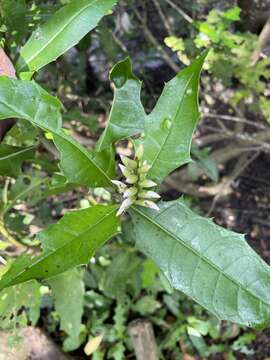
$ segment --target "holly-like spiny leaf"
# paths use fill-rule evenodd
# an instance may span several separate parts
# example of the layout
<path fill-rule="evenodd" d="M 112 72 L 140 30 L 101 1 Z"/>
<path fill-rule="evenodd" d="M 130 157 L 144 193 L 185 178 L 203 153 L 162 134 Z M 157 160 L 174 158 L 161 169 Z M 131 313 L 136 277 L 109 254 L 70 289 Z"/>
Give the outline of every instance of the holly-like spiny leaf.
<path fill-rule="evenodd" d="M 69 4 L 63 7 L 54 14 L 51 17 L 46 23 L 37 28 L 25 45 L 22 47 L 17 65 L 18 72 L 32 71 L 36 71 L 51 62 L 55 60 L 69 49 L 78 43 L 88 32 L 94 28 L 103 16 L 107 14 L 110 9 L 114 6 L 117 0 L 72 0 Z"/>
<path fill-rule="evenodd" d="M 16 118 L 25 119 L 37 126 L 50 131 L 59 131 L 62 125 L 61 114 L 62 104 L 58 99 L 50 95 L 34 81 L 22 81 L 4 76 L 0 76 L 0 120 L 11 118 Z"/>
<path fill-rule="evenodd" d="M 199 79 L 202 66 L 207 53 L 204 53 L 188 67 L 178 73 L 173 79 L 166 83 L 162 93 L 155 107 L 151 113 L 146 119 L 143 142 L 144 146 L 144 157 L 152 167 L 149 172 L 149 177 L 159 183 L 172 171 L 191 160 L 190 151 L 193 132 L 197 124 L 199 116 L 198 105 L 198 91 Z"/>
<path fill-rule="evenodd" d="M 141 83 L 138 79 L 132 72 L 132 67 L 130 59 L 126 57 L 126 59 L 116 64 L 112 69 L 110 75 L 110 79 L 114 85 L 114 99 L 106 128 L 100 138 L 96 148 L 99 151 L 103 150 L 120 139 L 126 138 L 139 133 L 143 130 L 145 119 L 145 112 L 140 99 Z"/>
<path fill-rule="evenodd" d="M 55 143 L 61 154 L 61 167 L 64 174 L 70 182 L 92 187 L 93 186 L 111 186 L 110 179 L 114 177 L 114 154 L 112 149 L 108 149 L 103 152 L 97 153 L 93 151 L 89 151 L 61 129 L 62 124 L 61 113 L 62 105 L 58 99 L 50 95 L 43 89 L 33 81 L 25 81 L 13 79 L 6 77 L 0 77 L 0 119 L 15 118 L 25 119 L 42 129 L 53 133 Z"/>
<path fill-rule="evenodd" d="M 270 268 L 249 246 L 242 235 L 225 229 L 215 224 L 209 219 L 201 217 L 189 209 L 182 200 L 159 203 L 160 212 L 134 207 L 131 211 L 137 245 L 141 251 L 154 260 L 167 277 L 172 287 L 185 293 L 220 319 L 229 320 L 242 325 L 256 327 L 265 327 L 270 325 Z"/>
<path fill-rule="evenodd" d="M 64 272 L 69 269 L 83 264 L 87 264 L 97 249 L 113 236 L 119 232 L 119 219 L 116 215 L 117 205 L 107 206 L 97 205 L 90 208 L 67 213 L 58 223 L 51 226 L 37 235 L 38 240 L 42 242 L 43 253 L 39 256 L 32 258 L 28 255 L 24 255 L 16 259 L 0 280 L 0 290 L 10 286 L 25 282 L 32 279 L 46 279 Z"/>

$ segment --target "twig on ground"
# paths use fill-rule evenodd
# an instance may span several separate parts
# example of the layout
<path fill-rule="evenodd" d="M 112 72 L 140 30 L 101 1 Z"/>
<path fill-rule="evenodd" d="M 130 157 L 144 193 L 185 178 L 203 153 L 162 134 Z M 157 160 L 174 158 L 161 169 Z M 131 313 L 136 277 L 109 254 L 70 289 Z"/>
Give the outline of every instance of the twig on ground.
<path fill-rule="evenodd" d="M 154 335 L 153 327 L 149 320 L 136 320 L 129 325 L 129 334 L 131 338 L 134 348 L 137 360 L 158 360 L 158 353 L 157 346 Z"/>
<path fill-rule="evenodd" d="M 203 118 L 212 118 L 219 119 L 227 121 L 238 122 L 246 124 L 263 130 L 268 128 L 265 125 L 257 123 L 247 119 L 235 116 L 226 115 L 220 114 L 213 114 L 209 113 L 211 114 L 205 114 L 204 113 Z"/>
<path fill-rule="evenodd" d="M 178 6 L 180 5 L 176 5 L 173 1 L 169 0 L 165 0 L 168 4 L 176 10 L 185 20 L 191 24 L 193 23 L 193 19 L 184 11 Z"/>
<path fill-rule="evenodd" d="M 174 34 L 168 21 L 158 1 L 159 0 L 152 0 L 156 8 L 161 19 L 163 23 L 165 28 L 170 36 L 174 36 Z"/>
<path fill-rule="evenodd" d="M 168 65 L 171 69 L 177 73 L 180 69 L 174 62 L 167 53 L 162 46 L 153 35 L 149 28 L 147 27 L 146 22 L 141 16 L 137 9 L 134 6 L 133 9 L 135 15 L 140 22 L 143 28 L 145 35 L 148 39 L 161 54 L 164 60 Z"/>
<path fill-rule="evenodd" d="M 235 180 L 259 155 L 260 153 L 259 151 L 252 155 L 249 159 L 247 154 L 243 154 L 239 159 L 234 168 L 233 172 L 226 182 L 223 185 L 219 193 L 215 196 L 213 200 L 210 208 L 206 216 L 210 216 L 214 210 L 215 207 L 219 199 L 226 193 L 227 189 L 231 187 L 231 185 Z"/>

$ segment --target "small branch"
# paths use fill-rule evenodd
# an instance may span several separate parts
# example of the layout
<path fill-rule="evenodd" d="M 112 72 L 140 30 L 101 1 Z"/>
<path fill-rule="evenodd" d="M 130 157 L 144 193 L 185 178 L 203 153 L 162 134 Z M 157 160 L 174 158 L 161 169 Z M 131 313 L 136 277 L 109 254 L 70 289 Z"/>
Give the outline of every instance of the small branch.
<path fill-rule="evenodd" d="M 137 320 L 132 322 L 128 330 L 133 344 L 137 360 L 159 360 L 158 354 L 157 347 L 154 335 L 152 324 L 147 320 Z"/>
<path fill-rule="evenodd" d="M 73 358 L 69 355 L 65 353 L 54 343 L 52 339 L 47 336 L 41 329 L 29 326 L 18 330 L 18 334 L 21 338 L 21 341 L 18 346 L 8 346 L 8 341 L 14 333 L 10 330 L 11 331 L 0 331 L 0 342 L 1 354 L 0 358 L 8 360 L 36 359 L 43 360 L 51 360 L 55 359 L 60 360 L 72 360 Z"/>
<path fill-rule="evenodd" d="M 231 186 L 231 185 L 237 177 L 239 177 L 242 172 L 259 156 L 260 152 L 258 150 L 252 157 L 248 159 L 248 155 L 247 154 L 243 154 L 239 159 L 234 168 L 233 172 L 226 182 L 224 183 L 219 192 L 215 196 L 213 200 L 210 208 L 206 216 L 210 216 L 214 210 L 215 207 L 218 201 L 222 196 L 228 192 L 228 190 Z"/>
<path fill-rule="evenodd" d="M 7 230 L 4 225 L 3 221 L 1 219 L 0 221 L 0 235 L 12 245 L 18 248 L 22 248 L 21 249 L 25 248 L 24 245 L 23 245 L 14 238 Z"/>
<path fill-rule="evenodd" d="M 172 31 L 169 23 L 166 18 L 165 14 L 164 14 L 162 9 L 158 1 L 159 0 L 152 0 L 155 6 L 162 21 L 165 28 L 170 36 L 174 36 L 174 35 L 173 31 Z"/>
<path fill-rule="evenodd" d="M 193 19 L 180 8 L 178 4 L 177 6 L 173 1 L 169 0 L 165 0 L 168 4 L 176 10 L 185 20 L 191 24 L 193 23 Z"/>
<path fill-rule="evenodd" d="M 45 138 L 41 135 L 40 140 L 40 142 L 43 146 L 55 159 L 59 159 L 60 158 L 59 153 L 52 143 Z"/>
<path fill-rule="evenodd" d="M 218 114 L 205 114 L 204 113 L 203 118 L 214 118 L 223 120 L 227 121 L 238 122 L 246 124 L 263 130 L 267 127 L 262 124 L 259 124 L 250 120 L 243 118 L 235 116 L 226 115 Z"/>
<path fill-rule="evenodd" d="M 264 131 L 258 132 L 253 135 L 251 135 L 247 133 L 238 133 L 231 131 L 225 131 L 208 125 L 204 125 L 204 128 L 212 131 L 216 133 L 220 133 L 232 138 L 232 139 L 236 139 L 243 144 L 245 143 L 247 144 L 251 144 L 256 145 L 261 147 L 263 151 L 268 152 L 270 152 L 270 144 L 267 142 L 270 138 L 270 131 Z"/>
<path fill-rule="evenodd" d="M 182 193 L 184 193 L 201 198 L 209 197 L 214 196 L 220 192 L 222 188 L 225 180 L 227 182 L 228 177 L 223 179 L 223 181 L 219 184 L 212 185 L 208 186 L 196 186 L 190 177 L 189 173 L 186 167 L 178 171 L 167 177 L 161 191 L 166 191 L 166 185 Z M 227 162 L 240 156 L 245 153 L 250 152 L 256 151 L 256 155 L 262 148 L 251 148 L 237 147 L 229 145 L 226 147 L 224 147 L 213 152 L 208 156 L 212 161 L 218 165 L 227 163 Z M 198 169 L 198 176 L 201 176 L 203 173 L 203 169 Z"/>
<path fill-rule="evenodd" d="M 115 42 L 121 49 L 125 54 L 128 53 L 128 50 L 125 45 L 117 36 L 114 32 L 112 32 L 112 36 Z"/>
<path fill-rule="evenodd" d="M 258 43 L 256 48 L 252 54 L 251 59 L 251 65 L 254 66 L 258 61 L 260 57 L 261 53 L 266 46 L 270 37 L 270 17 L 269 17 L 264 26 L 260 34 L 258 39 Z"/>
<path fill-rule="evenodd" d="M 179 72 L 180 68 L 172 61 L 170 57 L 164 49 L 156 39 L 153 35 L 152 33 L 147 26 L 145 20 L 143 19 L 142 18 L 140 14 L 134 6 L 133 10 L 137 18 L 140 22 L 143 28 L 145 35 L 148 39 L 155 47 L 161 54 L 164 60 L 169 66 L 171 69 L 177 73 Z"/>

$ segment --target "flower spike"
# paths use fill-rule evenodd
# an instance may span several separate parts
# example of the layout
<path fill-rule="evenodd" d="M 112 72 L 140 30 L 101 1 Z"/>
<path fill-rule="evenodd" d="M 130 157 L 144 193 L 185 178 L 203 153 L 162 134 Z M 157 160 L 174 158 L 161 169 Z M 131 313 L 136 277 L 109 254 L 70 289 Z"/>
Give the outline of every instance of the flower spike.
<path fill-rule="evenodd" d="M 135 153 L 135 158 L 131 159 L 125 156 L 120 156 L 123 164 L 119 164 L 119 167 L 125 179 L 123 182 L 116 180 L 112 181 L 118 188 L 123 197 L 122 203 L 116 215 L 119 216 L 125 212 L 128 208 L 134 204 L 153 209 L 158 211 L 159 208 L 154 201 L 160 198 L 159 194 L 153 191 L 147 190 L 158 185 L 155 182 L 147 178 L 147 175 L 152 166 L 148 164 L 146 160 L 143 161 L 143 153 L 144 151 L 143 144 L 140 144 Z"/>

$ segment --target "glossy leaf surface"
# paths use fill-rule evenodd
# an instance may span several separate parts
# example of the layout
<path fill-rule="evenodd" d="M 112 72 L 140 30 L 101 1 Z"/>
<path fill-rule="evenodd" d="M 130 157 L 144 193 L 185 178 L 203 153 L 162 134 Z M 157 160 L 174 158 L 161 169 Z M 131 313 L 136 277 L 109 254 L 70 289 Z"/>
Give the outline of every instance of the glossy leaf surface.
<path fill-rule="evenodd" d="M 27 71 L 36 71 L 51 62 L 55 60 L 69 49 L 78 43 L 89 31 L 93 29 L 104 15 L 106 15 L 116 2 L 116 0 L 72 0 L 69 4 L 63 7 L 59 10 L 44 24 L 37 28 L 25 45 L 22 47 L 17 67 L 18 72 Z"/>
<path fill-rule="evenodd" d="M 88 186 L 99 187 L 111 187 L 110 179 L 115 177 L 114 152 L 106 150 L 98 154 L 96 152 L 87 150 L 75 140 L 68 136 L 62 131 L 54 134 L 54 141 L 56 146 L 60 152 L 61 156 L 60 164 L 62 172 L 70 182 Z"/>
<path fill-rule="evenodd" d="M 43 252 L 40 256 L 32 258 L 26 255 L 15 260 L 8 271 L 4 274 L 0 281 L 0 290 L 13 285 L 25 282 L 32 279 L 45 279 L 64 272 L 69 269 L 83 264 L 87 264 L 97 249 L 118 232 L 119 220 L 116 216 L 117 206 L 106 206 L 98 205 L 90 208 L 67 213 L 58 223 L 51 226 L 46 230 L 39 233 L 37 237 L 42 243 Z"/>
<path fill-rule="evenodd" d="M 58 99 L 50 95 L 36 83 L 33 81 L 22 81 L 3 76 L 0 76 L 0 120 L 10 118 L 16 118 L 25 119 L 42 128 L 48 130 L 58 131 L 61 127 L 61 116 L 60 112 L 62 105 Z"/>
<path fill-rule="evenodd" d="M 114 98 L 107 126 L 102 135 L 97 145 L 97 150 L 100 151 L 106 148 L 111 144 L 121 139 L 129 137 L 142 131 L 144 127 L 145 117 L 145 113 L 140 99 L 141 83 L 136 76 L 132 73 L 132 68 L 130 59 L 128 58 L 116 64 L 111 71 L 110 78 L 114 85 Z"/>
<path fill-rule="evenodd" d="M 183 70 L 165 85 L 164 89 L 153 110 L 147 118 L 144 132 L 145 136 L 143 141 L 145 150 L 144 157 L 152 167 L 148 174 L 150 178 L 159 183 L 172 171 L 191 160 L 190 155 L 191 142 L 193 133 L 199 117 L 198 104 L 198 89 L 200 73 L 206 53 L 200 57 L 191 65 Z"/>
<path fill-rule="evenodd" d="M 54 136 L 54 141 L 60 152 L 61 156 L 61 163 L 62 171 L 69 181 L 75 183 L 87 186 L 111 186 L 110 178 L 114 178 L 114 154 L 111 150 L 107 150 L 102 153 L 97 154 L 86 149 L 70 136 L 65 134 L 61 129 L 62 123 L 60 110 L 63 107 L 58 99 L 50 95 L 33 81 L 25 81 L 13 79 L 6 77 L 0 77 L 0 119 L 13 118 L 18 118 L 25 119 L 44 130 L 51 132 Z"/>
<path fill-rule="evenodd" d="M 165 274 L 172 286 L 188 295 L 220 319 L 229 320 L 243 325 L 257 327 L 264 327 L 270 325 L 270 268 L 249 246 L 242 235 L 225 229 L 215 224 L 209 219 L 204 218 L 191 211 L 181 199 L 176 201 L 159 203 L 161 210 L 158 212 L 137 207 L 131 210 L 138 247 L 155 262 Z"/>

